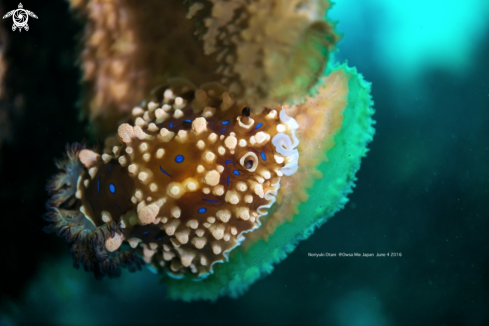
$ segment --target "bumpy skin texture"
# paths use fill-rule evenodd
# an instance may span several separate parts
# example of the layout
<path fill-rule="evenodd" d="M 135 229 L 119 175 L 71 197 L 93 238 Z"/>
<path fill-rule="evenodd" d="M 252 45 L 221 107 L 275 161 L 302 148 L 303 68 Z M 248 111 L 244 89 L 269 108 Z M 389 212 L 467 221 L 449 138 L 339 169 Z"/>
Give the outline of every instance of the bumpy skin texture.
<path fill-rule="evenodd" d="M 216 83 L 207 84 L 194 92 L 191 84 L 179 79 L 171 82 L 169 86 L 156 88 L 151 97 L 140 107 L 133 109 L 134 124 L 121 124 L 116 138 L 108 138 L 103 154 L 77 146 L 68 153 L 68 164 L 58 166 L 64 173 L 55 176 L 50 183 L 52 212 L 48 217 L 53 223 L 49 228 L 73 243 L 72 250 L 75 262 L 81 258 L 98 276 L 108 269 L 97 267 L 113 257 L 138 253 L 152 270 L 178 278 L 189 277 L 203 279 L 213 272 L 214 264 L 227 261 L 229 253 L 241 243 L 249 233 L 259 228 L 261 219 L 273 204 L 282 180 L 297 172 L 299 157 L 295 132 L 298 126 L 294 119 L 287 116 L 282 108 L 262 110 L 260 114 L 252 114 L 250 108 L 234 102 L 222 86 Z M 121 246 L 125 240 L 132 249 Z"/>
<path fill-rule="evenodd" d="M 361 159 L 368 151 L 366 146 L 372 139 L 374 133 L 372 116 L 374 112 L 370 95 L 370 85 L 355 70 L 344 65 L 333 69 L 325 80 L 327 88 L 320 88 L 319 92 L 327 90 L 328 83 L 333 84 L 333 88 L 347 86 L 346 92 L 333 92 L 329 98 L 330 105 L 324 122 L 336 120 L 327 136 L 323 135 L 324 153 L 317 153 L 323 160 L 316 166 L 303 166 L 299 160 L 299 173 L 301 169 L 315 169 L 322 174 L 322 178 L 314 179 L 312 185 L 306 185 L 306 196 L 301 199 L 294 212 L 289 212 L 292 223 L 285 221 L 276 227 L 273 233 L 264 238 L 247 238 L 239 249 L 232 252 L 229 262 L 216 267 L 215 274 L 198 283 L 193 282 L 189 279 L 179 280 L 165 279 L 170 298 L 188 301 L 201 299 L 214 300 L 221 296 L 237 297 L 259 278 L 271 273 L 273 265 L 284 259 L 297 245 L 298 241 L 308 238 L 316 228 L 320 226 L 345 205 L 354 185 L 355 175 L 359 168 Z M 304 126 L 299 125 L 298 136 L 302 145 L 308 140 L 300 132 Z M 269 213 L 271 219 L 282 205 L 275 205 Z M 298 190 L 287 195 L 284 202 L 297 196 Z M 302 148 L 301 157 L 306 156 L 302 153 L 308 149 Z M 338 109 L 343 101 L 344 106 Z M 308 107 L 301 107 L 307 111 Z"/>

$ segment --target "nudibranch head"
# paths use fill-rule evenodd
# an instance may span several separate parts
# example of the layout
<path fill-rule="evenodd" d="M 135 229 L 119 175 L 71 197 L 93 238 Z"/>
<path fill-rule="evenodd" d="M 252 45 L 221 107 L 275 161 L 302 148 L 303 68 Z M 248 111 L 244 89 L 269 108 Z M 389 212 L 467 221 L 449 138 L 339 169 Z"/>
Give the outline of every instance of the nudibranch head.
<path fill-rule="evenodd" d="M 197 279 L 205 278 L 213 272 L 213 264 L 227 261 L 230 252 L 245 239 L 245 234 L 259 228 L 261 218 L 274 203 L 282 179 L 295 173 L 299 163 L 298 140 L 294 133 L 299 124 L 280 107 L 254 111 L 245 105 L 234 101 L 222 86 L 216 83 L 208 83 L 196 91 L 190 83 L 176 80 L 169 85 L 155 89 L 148 100 L 132 110 L 133 122 L 119 125 L 117 136 L 107 139 L 103 153 L 79 148 L 71 154 L 72 173 L 68 177 L 56 178 L 51 184 L 69 185 L 70 192 L 54 187 L 53 194 L 64 199 L 52 203 L 54 212 L 49 219 L 58 225 L 63 213 L 60 209 L 68 199 L 71 203 L 67 214 L 77 215 L 77 226 L 65 222 L 68 228 L 78 227 L 84 234 L 83 239 L 97 232 L 97 246 L 88 245 L 78 249 L 90 264 L 99 264 L 106 259 L 123 255 L 134 255 L 136 261 L 141 257 L 152 270 L 166 273 L 175 278 L 191 275 Z"/>

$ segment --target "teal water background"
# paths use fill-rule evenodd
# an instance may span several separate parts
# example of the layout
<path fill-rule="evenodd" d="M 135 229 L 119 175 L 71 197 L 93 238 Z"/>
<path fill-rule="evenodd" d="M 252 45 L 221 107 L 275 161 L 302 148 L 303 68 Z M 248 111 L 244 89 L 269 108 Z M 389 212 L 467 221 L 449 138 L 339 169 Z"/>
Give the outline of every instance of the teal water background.
<path fill-rule="evenodd" d="M 0 150 L 0 200 L 2 204 L 1 270 L 0 325 L 7 325 L 193 325 L 413 325 L 489 325 L 489 245 L 489 2 L 483 0 L 445 1 L 338 0 L 331 14 L 344 36 L 335 55 L 338 61 L 347 60 L 372 83 L 372 93 L 375 103 L 376 135 L 359 173 L 357 185 L 346 207 L 306 240 L 266 278 L 257 282 L 239 299 L 222 298 L 214 303 L 202 302 L 185 303 L 165 300 L 165 287 L 158 285 L 158 277 L 146 270 L 135 274 L 124 272 L 120 279 L 96 281 L 92 275 L 72 268 L 71 259 L 64 240 L 42 233 L 46 179 L 55 172 L 53 157 L 60 157 L 65 143 L 83 140 L 85 125 L 77 121 L 78 72 L 74 64 L 76 56 L 76 35 L 82 28 L 67 13 L 67 3 L 59 0 L 43 3 L 31 1 L 22 4 L 40 16 L 27 33 L 13 33 L 10 28 L 11 21 L 1 21 L 11 38 L 13 72 L 8 87 L 10 92 L 17 90 L 26 96 L 24 108 L 12 120 L 12 137 Z M 309 253 L 402 253 L 402 257 L 356 258 L 326 257 L 312 258 Z M 3 8 L 17 8 L 17 1 L 0 1 Z"/>

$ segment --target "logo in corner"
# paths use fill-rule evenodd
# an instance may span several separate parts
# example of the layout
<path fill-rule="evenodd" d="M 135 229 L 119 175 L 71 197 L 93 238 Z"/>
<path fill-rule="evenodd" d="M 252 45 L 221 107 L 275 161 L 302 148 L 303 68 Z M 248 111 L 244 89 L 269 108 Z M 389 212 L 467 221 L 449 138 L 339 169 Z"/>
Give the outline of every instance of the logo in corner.
<path fill-rule="evenodd" d="M 18 28 L 20 33 L 23 27 L 27 32 L 29 29 L 29 27 L 27 23 L 28 21 L 28 16 L 30 16 L 37 19 L 38 18 L 33 12 L 23 9 L 23 6 L 20 2 L 17 9 L 9 12 L 3 16 L 3 19 L 7 18 L 11 16 L 13 17 L 13 21 L 12 30 L 14 31 Z"/>

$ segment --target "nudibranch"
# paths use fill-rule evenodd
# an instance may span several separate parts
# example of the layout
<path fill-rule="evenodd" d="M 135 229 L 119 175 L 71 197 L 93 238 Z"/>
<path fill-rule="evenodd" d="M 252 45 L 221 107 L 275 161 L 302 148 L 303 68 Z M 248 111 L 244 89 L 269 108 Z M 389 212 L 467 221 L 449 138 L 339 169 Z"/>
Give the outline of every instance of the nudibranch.
<path fill-rule="evenodd" d="M 174 278 L 183 278 L 186 274 L 202 280 L 212 273 L 214 264 L 228 261 L 230 252 L 244 240 L 247 234 L 260 227 L 260 220 L 274 203 L 283 178 L 293 175 L 298 170 L 299 154 L 297 148 L 299 141 L 295 134 L 299 124 L 282 107 L 253 109 L 231 99 L 225 88 L 216 83 L 206 84 L 196 91 L 192 84 L 177 79 L 165 86 L 156 88 L 145 102 L 132 110 L 133 122 L 120 124 L 116 137 L 106 139 L 104 151 L 100 152 L 77 146 L 71 149 L 64 167 L 66 172 L 55 177 L 50 186 L 53 197 L 49 220 L 55 223 L 50 226 L 73 244 L 72 251 L 75 262 L 82 262 L 87 270 L 94 270 L 97 277 L 119 274 L 118 261 L 131 267 L 141 265 L 141 258 L 150 269 L 160 273 L 164 272 Z"/>

